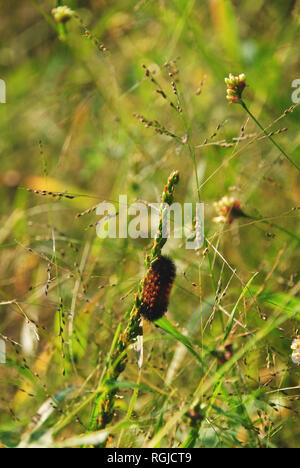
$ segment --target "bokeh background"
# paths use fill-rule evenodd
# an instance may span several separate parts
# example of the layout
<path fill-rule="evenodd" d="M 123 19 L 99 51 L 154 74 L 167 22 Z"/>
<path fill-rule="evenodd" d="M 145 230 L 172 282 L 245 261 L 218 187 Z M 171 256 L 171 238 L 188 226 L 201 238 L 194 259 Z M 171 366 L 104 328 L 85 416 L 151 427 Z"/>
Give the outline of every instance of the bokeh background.
<path fill-rule="evenodd" d="M 239 305 L 235 324 L 228 341 L 232 354 L 282 313 L 294 311 L 293 317 L 271 331 L 226 374 L 220 385 L 218 401 L 202 394 L 202 411 L 210 404 L 209 415 L 201 422 L 194 446 L 256 446 L 300 447 L 300 426 L 298 421 L 299 369 L 290 359 L 292 339 L 297 335 L 299 314 L 299 172 L 265 139 L 240 106 L 226 103 L 224 78 L 230 73 L 246 73 L 245 101 L 264 127 L 281 132 L 273 138 L 300 164 L 299 109 L 284 113 L 292 104 L 292 81 L 300 77 L 299 62 L 300 1 L 150 0 L 109 2 L 100 0 L 64 2 L 79 14 L 81 22 L 74 18 L 58 31 L 51 15 L 55 0 L 1 2 L 0 78 L 7 83 L 7 104 L 0 104 L 1 158 L 0 185 L 0 336 L 6 340 L 7 364 L 0 366 L 0 440 L 3 446 L 14 446 L 30 437 L 45 437 L 49 446 L 53 443 L 48 430 L 58 427 L 55 439 L 61 440 L 87 431 L 90 405 L 68 417 L 89 392 L 94 391 L 118 324 L 125 321 L 144 267 L 144 257 L 151 247 L 150 239 L 99 239 L 96 235 L 97 216 L 92 208 L 103 200 L 118 201 L 119 194 L 127 194 L 129 203 L 137 199 L 157 203 L 170 172 L 175 169 L 181 174 L 175 201 L 196 202 L 195 169 L 199 180 L 201 200 L 205 203 L 205 234 L 218 251 L 210 247 L 208 255 L 186 250 L 182 241 L 170 239 L 163 250 L 175 260 L 178 272 L 167 317 L 205 354 L 205 373 L 181 344 L 151 325 L 145 324 L 143 381 L 152 391 L 141 390 L 135 403 L 131 427 L 113 437 L 112 446 L 142 446 L 166 423 L 181 405 L 187 403 L 200 383 L 222 364 L 216 357 L 218 352 L 226 360 L 222 339 L 228 318 L 216 304 L 222 292 L 226 292 L 220 304 L 230 314 L 248 280 L 258 272 L 251 286 L 253 294 L 244 296 Z M 242 218 L 224 226 L 214 223 L 214 202 L 226 195 L 239 200 L 245 213 L 271 223 Z M 183 420 L 161 440 L 161 446 L 180 446 L 189 432 L 189 420 Z M 129 386 L 121 390 L 116 407 L 116 422 L 124 419 L 134 390 Z M 40 424 L 37 411 L 53 395 L 63 403 Z M 133 351 L 121 379 L 125 382 L 137 382 L 138 369 Z M 175 81 L 182 113 L 169 104 L 178 104 L 171 82 Z M 62 193 L 56 197 L 34 193 L 27 189 Z M 68 353 L 71 340 L 74 363 Z M 158 124 L 146 125 L 142 117 Z M 145 75 L 144 64 L 151 73 L 150 78 Z M 71 320 L 75 328 L 69 336 Z M 157 90 L 166 92 L 166 100 Z"/>

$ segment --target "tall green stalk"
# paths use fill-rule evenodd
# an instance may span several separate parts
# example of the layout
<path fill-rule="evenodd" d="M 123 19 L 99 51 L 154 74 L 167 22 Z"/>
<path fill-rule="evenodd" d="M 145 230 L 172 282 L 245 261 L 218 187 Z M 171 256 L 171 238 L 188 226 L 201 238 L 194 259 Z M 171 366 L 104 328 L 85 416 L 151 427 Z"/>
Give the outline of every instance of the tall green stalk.
<path fill-rule="evenodd" d="M 117 390 L 116 386 L 111 387 L 110 382 L 115 382 L 126 367 L 127 361 L 127 350 L 129 345 L 134 343 L 139 335 L 142 335 L 142 329 L 140 323 L 140 314 L 139 312 L 142 301 L 142 295 L 143 287 L 149 271 L 151 264 L 161 253 L 163 247 L 167 240 L 163 235 L 163 220 L 165 212 L 172 203 L 174 199 L 174 191 L 175 187 L 179 181 L 179 176 L 178 171 L 173 171 L 169 177 L 162 193 L 159 226 L 155 238 L 153 247 L 149 255 L 146 256 L 145 263 L 148 268 L 148 272 L 140 282 L 130 314 L 127 326 L 123 333 L 116 333 L 110 356 L 106 365 L 106 369 L 102 375 L 99 386 L 106 388 L 95 396 L 92 412 L 89 428 L 92 431 L 102 429 L 112 420 L 113 416 L 115 397 Z"/>

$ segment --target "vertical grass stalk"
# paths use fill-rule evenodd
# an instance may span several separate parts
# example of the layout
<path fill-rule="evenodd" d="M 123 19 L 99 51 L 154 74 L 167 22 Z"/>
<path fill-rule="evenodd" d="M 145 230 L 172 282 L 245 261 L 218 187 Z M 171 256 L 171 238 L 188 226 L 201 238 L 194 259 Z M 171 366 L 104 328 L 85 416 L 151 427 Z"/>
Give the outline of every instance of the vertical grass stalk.
<path fill-rule="evenodd" d="M 148 269 L 147 273 L 140 282 L 129 317 L 128 323 L 124 332 L 119 334 L 114 351 L 112 352 L 110 360 L 106 370 L 102 376 L 100 384 L 101 388 L 105 387 L 105 391 L 101 391 L 95 396 L 89 428 L 92 431 L 102 429 L 112 420 L 113 416 L 115 397 L 117 391 L 117 387 L 111 384 L 116 381 L 124 370 L 127 363 L 127 350 L 129 345 L 134 343 L 137 337 L 142 334 L 142 329 L 140 323 L 140 314 L 139 312 L 142 301 L 142 294 L 144 283 L 147 278 L 150 266 L 154 259 L 160 255 L 163 247 L 167 240 L 163 235 L 163 222 L 165 211 L 173 202 L 174 198 L 174 191 L 175 187 L 179 181 L 179 176 L 178 171 L 173 171 L 169 177 L 166 185 L 162 193 L 159 224 L 151 252 L 146 256 L 145 263 Z"/>

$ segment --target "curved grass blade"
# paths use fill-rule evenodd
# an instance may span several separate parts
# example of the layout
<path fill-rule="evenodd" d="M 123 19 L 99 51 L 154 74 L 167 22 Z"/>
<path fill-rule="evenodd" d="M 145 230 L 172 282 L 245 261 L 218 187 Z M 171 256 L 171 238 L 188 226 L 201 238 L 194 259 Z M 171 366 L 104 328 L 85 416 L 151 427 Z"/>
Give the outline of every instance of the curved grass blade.
<path fill-rule="evenodd" d="M 200 364 L 202 366 L 203 365 L 202 360 L 198 353 L 195 350 L 188 338 L 178 331 L 171 323 L 166 317 L 163 317 L 154 322 L 154 323 L 176 340 L 181 342 L 194 356 Z"/>

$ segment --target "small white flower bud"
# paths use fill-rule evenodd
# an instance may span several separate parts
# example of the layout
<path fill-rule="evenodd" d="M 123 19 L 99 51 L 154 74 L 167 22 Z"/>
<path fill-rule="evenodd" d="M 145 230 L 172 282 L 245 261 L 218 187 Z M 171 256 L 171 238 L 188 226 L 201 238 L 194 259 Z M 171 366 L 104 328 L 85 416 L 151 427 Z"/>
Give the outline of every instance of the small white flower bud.
<path fill-rule="evenodd" d="M 54 20 L 58 23 L 64 23 L 70 20 L 72 17 L 74 13 L 75 12 L 68 7 L 66 6 L 59 6 L 59 7 L 52 9 L 52 14 L 54 18 Z"/>

